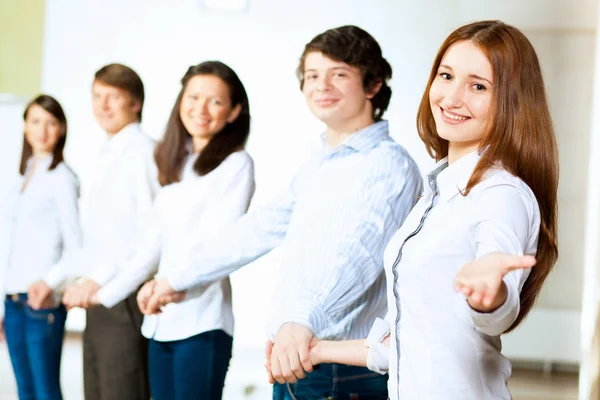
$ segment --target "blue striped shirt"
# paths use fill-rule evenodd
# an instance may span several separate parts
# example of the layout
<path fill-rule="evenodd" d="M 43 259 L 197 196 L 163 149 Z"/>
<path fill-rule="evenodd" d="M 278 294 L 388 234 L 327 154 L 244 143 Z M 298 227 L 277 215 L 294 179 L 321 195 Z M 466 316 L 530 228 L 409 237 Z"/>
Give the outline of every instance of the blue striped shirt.
<path fill-rule="evenodd" d="M 181 258 L 185 261 L 178 271 L 167 276 L 169 282 L 175 290 L 184 290 L 222 278 L 280 245 L 283 247 L 283 266 L 276 285 L 275 300 L 269 314 L 268 331 L 274 335 L 283 323 L 296 322 L 309 327 L 317 337 L 325 339 L 356 339 L 366 337 L 376 317 L 383 317 L 387 311 L 385 276 L 383 272 L 383 251 L 389 240 L 400 226 L 422 192 L 422 182 L 418 168 L 407 152 L 389 136 L 387 121 L 380 121 L 353 134 L 334 149 L 326 146 L 302 167 L 287 190 L 265 206 L 257 208 L 240 219 L 236 225 L 208 243 L 200 244 L 186 257 Z"/>

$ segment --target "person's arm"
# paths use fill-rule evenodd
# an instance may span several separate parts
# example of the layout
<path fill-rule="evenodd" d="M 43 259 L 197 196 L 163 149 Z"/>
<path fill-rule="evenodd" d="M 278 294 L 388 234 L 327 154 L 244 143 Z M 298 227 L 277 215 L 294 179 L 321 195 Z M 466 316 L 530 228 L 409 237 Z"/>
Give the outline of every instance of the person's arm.
<path fill-rule="evenodd" d="M 150 221 L 142 233 L 134 254 L 111 280 L 99 289 L 95 295 L 91 299 L 91 305 L 100 304 L 108 308 L 111 308 L 126 298 L 137 290 L 142 284 L 156 273 L 160 259 L 161 251 L 161 238 L 159 225 L 157 211 L 155 210 Z"/>
<path fill-rule="evenodd" d="M 167 275 L 166 279 L 173 290 L 178 291 L 186 290 L 196 286 L 201 286 L 226 277 L 236 270 L 260 257 L 281 244 L 284 240 L 295 201 L 293 188 L 289 188 L 266 205 L 258 208 L 239 218 L 235 224 L 223 230 L 208 242 L 192 246 L 187 258 L 184 262 L 185 268 Z"/>
<path fill-rule="evenodd" d="M 478 215 L 475 238 L 476 252 L 476 261 L 464 266 L 456 277 L 459 288 L 467 297 L 465 304 L 468 308 L 475 328 L 487 335 L 496 336 L 501 334 L 509 328 L 516 318 L 520 309 L 520 292 L 534 262 L 532 258 L 516 258 L 521 260 L 503 262 L 489 258 L 497 257 L 495 253 L 503 253 L 522 257 L 527 250 L 536 248 L 539 228 L 539 218 L 533 208 L 538 206 L 529 201 L 525 194 L 515 187 L 508 185 L 499 185 L 484 189 L 475 211 Z"/>
<path fill-rule="evenodd" d="M 148 145 L 134 153 L 124 155 L 124 157 L 129 157 L 127 170 L 122 172 L 128 174 L 128 182 L 131 192 L 127 195 L 132 197 L 135 204 L 135 215 L 133 216 L 136 235 L 127 243 L 123 243 L 124 250 L 118 259 L 114 258 L 110 261 L 106 259 L 96 262 L 93 260 L 86 260 L 92 264 L 92 269 L 90 274 L 86 275 L 87 278 L 96 283 L 101 287 L 105 285 L 119 273 L 120 269 L 120 265 L 126 264 L 136 253 L 139 239 L 142 232 L 146 227 L 147 221 L 152 218 L 154 200 L 159 189 L 157 178 L 157 171 L 152 154 L 152 148 Z"/>
<path fill-rule="evenodd" d="M 383 271 L 383 252 L 389 240 L 402 223 L 412 208 L 422 190 L 422 180 L 415 167 L 399 157 L 378 161 L 367 178 L 361 191 L 354 200 L 348 199 L 349 205 L 336 211 L 335 215 L 327 224 L 329 237 L 335 238 L 329 246 L 310 245 L 311 252 L 304 257 L 303 264 L 323 265 L 322 272 L 290 307 L 282 313 L 281 325 L 290 322 L 300 324 L 309 328 L 313 333 L 321 331 L 331 324 L 337 323 L 342 316 L 347 314 L 349 307 L 372 285 Z"/>
<path fill-rule="evenodd" d="M 31 284 L 28 288 L 28 304 L 34 309 L 48 308 L 56 304 L 57 300 L 56 295 L 66 286 L 68 279 L 74 276 L 74 266 L 81 251 L 82 239 L 77 202 L 79 195 L 79 185 L 77 179 L 70 171 L 58 170 L 52 173 L 52 198 L 57 211 L 57 219 L 59 224 L 62 246 L 61 258 L 48 272 L 44 278 Z M 63 165 L 58 168 L 67 168 Z"/>
<path fill-rule="evenodd" d="M 219 185 L 218 189 L 211 193 L 210 202 L 203 213 L 203 237 L 207 238 L 217 236 L 225 230 L 233 226 L 247 211 L 255 191 L 254 169 L 253 160 L 244 152 L 233 154 L 225 160 L 219 168 L 223 168 L 219 176 L 224 184 Z M 203 295 L 206 286 L 195 286 L 187 291 L 185 298 L 189 299 Z M 198 251 L 194 243 L 190 243 L 189 247 Z M 205 251 L 210 252 L 211 248 L 207 247 Z"/>
<path fill-rule="evenodd" d="M 275 343 L 271 360 L 273 377 L 279 382 L 293 382 L 312 370 L 309 355 L 309 345 L 315 333 L 322 332 L 326 327 L 337 323 L 347 314 L 354 304 L 373 284 L 383 271 L 383 251 L 389 240 L 407 216 L 422 190 L 422 181 L 417 169 L 400 154 L 393 157 L 379 158 L 376 163 L 366 167 L 370 168 L 355 199 L 350 199 L 332 212 L 323 224 L 327 237 L 315 234 L 304 242 L 295 244 L 305 246 L 311 250 L 303 255 L 302 265 L 287 266 L 291 268 L 302 268 L 306 265 L 323 266 L 308 288 L 300 293 L 293 303 L 287 304 L 276 322 L 280 327 L 274 339 Z M 319 241 L 308 246 L 306 241 Z"/>
<path fill-rule="evenodd" d="M 62 285 L 65 279 L 72 275 L 71 269 L 73 268 L 71 264 L 80 252 L 82 243 L 82 233 L 79 221 L 78 205 L 79 191 L 79 186 L 75 177 L 69 174 L 68 176 L 56 176 L 54 191 L 54 200 L 56 204 L 62 240 L 63 249 L 60 260 L 52 267 L 44 279 L 47 285 L 53 290 L 55 290 Z"/>

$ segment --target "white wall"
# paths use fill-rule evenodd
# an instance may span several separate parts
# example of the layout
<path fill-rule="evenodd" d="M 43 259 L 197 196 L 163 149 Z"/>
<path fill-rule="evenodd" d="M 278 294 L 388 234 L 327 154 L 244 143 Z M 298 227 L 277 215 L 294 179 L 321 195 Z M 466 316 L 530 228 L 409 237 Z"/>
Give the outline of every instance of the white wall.
<path fill-rule="evenodd" d="M 147 93 L 143 127 L 153 138 L 159 138 L 179 88 L 179 80 L 189 65 L 210 59 L 221 59 L 238 72 L 249 93 L 253 122 L 248 149 L 256 161 L 257 191 L 253 205 L 263 204 L 284 187 L 316 142 L 321 126 L 309 113 L 302 98 L 294 72 L 304 44 L 325 29 L 345 24 L 356 24 L 371 32 L 381 45 L 394 70 L 392 102 L 386 116 L 390 120 L 392 136 L 409 150 L 424 173 L 432 164 L 415 132 L 416 111 L 437 48 L 451 30 L 463 23 L 482 18 L 502 19 L 523 29 L 538 50 L 546 76 L 561 153 L 561 258 L 542 295 L 540 306 L 552 309 L 580 310 L 583 255 L 582 241 L 585 219 L 589 109 L 596 22 L 596 2 L 592 0 L 481 1 L 473 0 L 371 0 L 285 1 L 251 0 L 247 13 L 231 14 L 210 12 L 201 8 L 199 0 L 162 1 L 158 0 L 101 1 L 47 0 L 43 76 L 43 90 L 56 96 L 64 104 L 69 120 L 68 161 L 84 179 L 88 171 L 87 156 L 96 150 L 102 133 L 93 120 L 90 101 L 90 88 L 94 71 L 108 62 L 123 62 L 139 72 L 145 82 Z M 237 324 L 236 345 L 261 346 L 264 340 L 262 325 L 268 309 L 275 276 L 280 268 L 278 251 L 234 274 L 234 304 Z"/>

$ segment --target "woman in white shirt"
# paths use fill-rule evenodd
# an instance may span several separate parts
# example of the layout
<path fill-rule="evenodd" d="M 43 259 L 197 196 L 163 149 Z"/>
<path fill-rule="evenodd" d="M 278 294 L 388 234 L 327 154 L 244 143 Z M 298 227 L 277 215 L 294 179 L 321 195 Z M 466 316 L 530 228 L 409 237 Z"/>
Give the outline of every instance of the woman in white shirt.
<path fill-rule="evenodd" d="M 554 133 L 538 58 L 531 43 L 520 31 L 499 21 L 481 21 L 458 28 L 445 40 L 436 57 L 417 117 L 418 131 L 429 152 L 439 162 L 427 177 L 424 195 L 387 246 L 385 260 L 388 288 L 388 323 L 377 322 L 366 343 L 362 341 L 344 343 L 314 342 L 313 362 L 332 361 L 365 364 L 378 371 L 389 368 L 389 399 L 450 400 L 511 399 L 507 381 L 511 374 L 511 364 L 501 353 L 501 335 L 515 328 L 529 312 L 557 257 L 557 207 L 558 159 Z M 385 359 L 386 351 L 376 342 L 389 342 L 389 360 Z M 527 254 L 537 257 L 508 257 L 496 253 Z"/>
<path fill-rule="evenodd" d="M 51 96 L 41 94 L 28 104 L 24 113 L 24 136 L 19 174 L 5 201 L 2 205 L 0 227 L 2 236 L 0 242 L 0 340 L 5 335 L 18 389 L 19 399 L 62 399 L 59 379 L 64 327 L 67 311 L 60 303 L 59 289 L 69 274 L 63 261 L 80 247 L 81 241 L 77 204 L 79 189 L 78 180 L 62 160 L 67 132 L 67 121 L 61 105 Z"/>
<path fill-rule="evenodd" d="M 177 270 L 196 244 L 202 243 L 235 221 L 246 212 L 254 192 L 253 161 L 244 149 L 250 128 L 249 104 L 245 89 L 235 72 L 223 63 L 211 61 L 190 67 L 182 80 L 182 88 L 176 101 L 163 138 L 156 148 L 155 157 L 162 189 L 157 196 L 154 207 L 153 218 L 140 241 L 135 255 L 121 272 L 98 291 L 91 299 L 92 303 L 111 307 L 132 293 L 158 270 L 157 276 Z M 149 375 L 152 398 L 156 400 L 220 399 L 232 349 L 233 322 L 230 281 L 226 278 L 201 288 L 189 301 L 164 307 L 160 315 L 144 316 L 142 334 L 149 339 Z M 150 284 L 143 290 L 152 290 Z"/>

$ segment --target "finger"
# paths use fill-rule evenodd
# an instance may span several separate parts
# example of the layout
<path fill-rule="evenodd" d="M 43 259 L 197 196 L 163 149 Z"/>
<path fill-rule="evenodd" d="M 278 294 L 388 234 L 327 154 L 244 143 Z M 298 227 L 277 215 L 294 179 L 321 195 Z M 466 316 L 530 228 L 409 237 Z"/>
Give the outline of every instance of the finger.
<path fill-rule="evenodd" d="M 503 259 L 504 266 L 504 272 L 506 273 L 517 269 L 532 268 L 536 263 L 536 257 L 529 255 L 522 256 L 508 255 L 502 255 Z"/>
<path fill-rule="evenodd" d="M 306 375 L 301 362 L 300 357 L 298 352 L 293 352 L 288 355 L 288 357 L 291 371 L 295 378 L 300 379 L 302 379 L 306 377 Z"/>
<path fill-rule="evenodd" d="M 301 370 L 302 376 L 298 376 L 299 378 L 303 378 L 306 376 L 305 372 L 310 374 L 313 370 L 313 367 L 310 356 L 310 341 L 304 345 L 300 346 L 298 350 L 298 355 L 299 361 L 301 365 Z"/>
<path fill-rule="evenodd" d="M 269 340 L 268 339 L 265 345 L 265 352 L 266 366 L 267 364 L 270 368 L 270 362 L 272 351 L 274 345 L 273 341 Z"/>
<path fill-rule="evenodd" d="M 277 359 L 275 354 L 273 354 L 271 360 L 271 372 L 273 376 L 274 380 L 281 384 L 285 384 L 286 382 L 285 378 L 284 378 L 280 364 L 278 359 Z"/>
<path fill-rule="evenodd" d="M 504 284 L 502 280 L 499 281 L 488 285 L 486 292 L 484 294 L 482 301 L 485 306 L 488 307 L 492 305 L 499 293 L 501 285 Z"/>
<path fill-rule="evenodd" d="M 271 372 L 270 367 L 265 364 L 265 368 L 267 375 L 267 377 L 269 384 L 274 384 L 276 381 L 273 376 Z"/>
<path fill-rule="evenodd" d="M 279 363 L 281 368 L 281 372 L 285 382 L 296 383 L 298 377 L 294 373 L 292 369 L 290 357 L 288 354 L 282 354 L 279 358 Z"/>
<path fill-rule="evenodd" d="M 153 313 L 160 309 L 160 298 L 161 296 L 156 293 L 155 293 L 151 296 L 150 296 L 146 306 L 148 312 Z"/>

